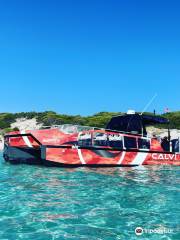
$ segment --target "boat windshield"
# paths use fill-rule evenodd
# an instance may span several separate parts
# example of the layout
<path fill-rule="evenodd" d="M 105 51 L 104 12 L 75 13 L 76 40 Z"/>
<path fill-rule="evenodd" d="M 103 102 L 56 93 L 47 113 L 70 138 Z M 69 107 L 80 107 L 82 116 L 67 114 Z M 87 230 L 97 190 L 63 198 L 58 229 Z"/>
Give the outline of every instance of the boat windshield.
<path fill-rule="evenodd" d="M 94 130 L 94 127 L 86 126 L 77 125 L 69 124 L 65 124 L 63 125 L 59 125 L 58 127 L 60 130 L 61 131 L 68 134 L 77 133 L 84 131 Z"/>

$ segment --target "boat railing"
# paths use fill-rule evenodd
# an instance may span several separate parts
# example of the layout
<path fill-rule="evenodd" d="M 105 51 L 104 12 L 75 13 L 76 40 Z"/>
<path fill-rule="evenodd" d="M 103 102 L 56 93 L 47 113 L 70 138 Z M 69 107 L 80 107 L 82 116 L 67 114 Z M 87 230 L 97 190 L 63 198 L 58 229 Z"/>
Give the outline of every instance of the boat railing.
<path fill-rule="evenodd" d="M 41 146 L 42 144 L 33 134 L 29 133 L 25 133 L 23 134 L 6 134 L 4 137 L 4 144 L 8 144 L 9 143 L 9 139 L 11 138 L 26 137 L 31 137 L 37 144 Z"/>
<path fill-rule="evenodd" d="M 46 126 L 42 126 L 41 129 L 48 129 L 57 128 L 63 131 L 68 133 L 77 132 L 77 133 L 82 131 L 93 130 L 100 130 L 109 132 L 120 133 L 130 135 L 142 136 L 142 134 L 138 134 L 138 132 L 134 131 L 136 132 L 121 131 L 109 129 L 96 127 L 92 126 L 81 125 L 75 124 L 63 124 L 61 125 L 56 125 Z M 145 136 L 148 138 L 151 138 L 147 136 Z"/>
<path fill-rule="evenodd" d="M 11 138 L 26 137 L 31 137 L 37 144 L 38 145 L 42 147 L 55 148 L 69 148 L 73 147 L 84 148 L 89 149 L 87 148 L 105 149 L 109 148 L 109 147 L 114 150 L 143 151 L 150 151 L 151 141 L 152 139 L 148 137 L 139 136 L 135 135 L 125 135 L 121 133 L 109 132 L 105 132 L 101 130 L 97 130 L 95 131 L 90 131 L 80 132 L 78 136 L 78 145 L 72 145 L 74 146 L 66 145 L 45 145 L 40 142 L 34 135 L 30 133 L 18 134 L 8 134 L 4 136 L 4 144 L 7 145 L 9 144 L 9 139 Z M 176 146 L 175 150 L 169 152 L 180 153 L 180 138 L 178 138 L 176 142 Z M 157 152 L 159 151 L 155 151 L 153 152 Z"/>
<path fill-rule="evenodd" d="M 55 128 L 57 128 L 64 132 L 68 134 L 76 133 L 87 132 L 91 130 L 97 132 L 99 131 L 111 134 L 113 133 L 117 134 L 121 134 L 123 137 L 123 142 L 122 140 L 123 148 L 124 149 L 126 149 L 126 144 L 124 139 L 127 137 L 129 138 L 131 136 L 137 138 L 137 144 L 136 148 L 140 150 L 144 150 L 146 149 L 148 150 L 150 148 L 151 141 L 154 138 L 156 138 L 159 142 L 161 144 L 162 139 L 159 135 L 159 137 L 149 136 L 145 136 L 136 132 L 128 132 L 115 130 L 102 128 L 87 126 L 80 125 L 76 124 L 64 124 L 60 125 L 44 126 L 43 125 L 42 129 Z M 175 152 L 180 152 L 180 138 L 178 138 L 176 144 L 176 150 L 173 149 L 175 148 L 169 149 Z M 90 143 L 91 141 L 91 145 L 93 144 L 93 140 L 89 141 Z M 145 146 L 144 147 L 142 143 L 139 142 L 144 142 L 145 144 Z M 147 148 L 147 144 L 149 147 L 149 148 Z M 177 145 L 178 143 L 178 147 Z"/>
<path fill-rule="evenodd" d="M 83 132 L 79 134 L 78 139 L 78 145 L 82 147 L 91 147 L 89 146 L 98 147 L 107 147 L 123 149 L 137 149 L 147 151 L 150 149 L 151 143 L 151 138 L 134 135 L 129 135 L 127 134 L 125 135 L 121 133 L 113 132 L 107 132 L 97 131 L 91 132 L 86 131 L 88 132 Z"/>

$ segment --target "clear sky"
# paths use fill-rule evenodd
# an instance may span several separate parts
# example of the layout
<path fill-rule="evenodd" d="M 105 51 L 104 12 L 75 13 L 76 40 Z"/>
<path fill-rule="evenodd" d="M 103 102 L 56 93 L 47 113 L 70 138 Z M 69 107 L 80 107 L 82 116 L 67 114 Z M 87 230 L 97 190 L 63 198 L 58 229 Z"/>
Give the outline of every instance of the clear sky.
<path fill-rule="evenodd" d="M 159 94 L 148 110 L 152 111 L 155 107 L 161 113 L 166 106 L 173 110 L 180 110 L 180 5 L 180 1 L 168 0 L 62 0 L 0 0 L 0 112 L 38 111 L 53 110 L 60 113 L 89 115 L 101 111 L 125 111 L 130 108 L 141 111 L 154 94 Z"/>

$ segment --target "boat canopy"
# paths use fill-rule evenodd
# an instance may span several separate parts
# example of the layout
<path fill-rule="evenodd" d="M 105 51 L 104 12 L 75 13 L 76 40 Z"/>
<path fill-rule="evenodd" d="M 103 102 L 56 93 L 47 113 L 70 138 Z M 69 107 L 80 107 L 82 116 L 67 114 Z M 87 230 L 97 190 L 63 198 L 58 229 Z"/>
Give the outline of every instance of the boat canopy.
<path fill-rule="evenodd" d="M 124 132 L 128 132 L 134 134 L 138 134 L 147 135 L 146 126 L 148 125 L 161 124 L 165 124 L 169 123 L 169 120 L 165 118 L 157 116 L 149 115 L 131 114 L 124 114 L 126 115 L 112 117 L 112 118 L 108 124 L 107 123 L 106 129 Z"/>
<path fill-rule="evenodd" d="M 160 124 L 168 124 L 169 122 L 169 120 L 163 117 L 150 115 L 142 115 L 142 119 L 143 123 L 147 125 Z"/>

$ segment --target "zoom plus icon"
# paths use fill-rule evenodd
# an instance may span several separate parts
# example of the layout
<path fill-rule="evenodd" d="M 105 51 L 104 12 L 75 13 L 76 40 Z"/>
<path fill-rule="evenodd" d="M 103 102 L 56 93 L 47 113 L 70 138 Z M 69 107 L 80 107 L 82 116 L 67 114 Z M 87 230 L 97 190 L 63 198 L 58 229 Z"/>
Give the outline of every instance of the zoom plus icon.
<path fill-rule="evenodd" d="M 141 227 L 137 227 L 135 230 L 135 234 L 139 236 L 143 234 L 143 229 Z"/>

